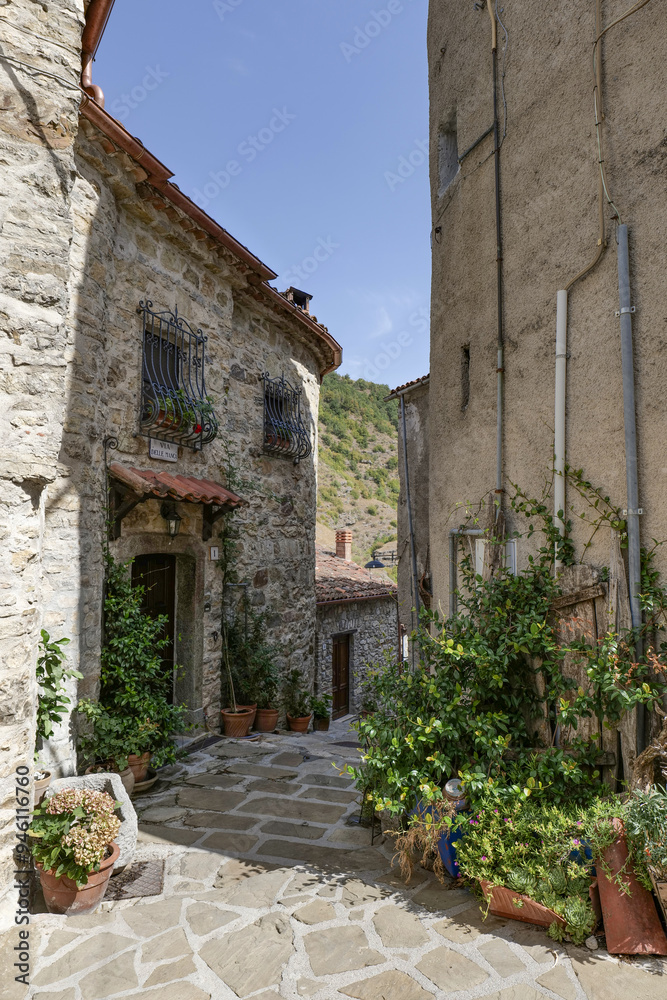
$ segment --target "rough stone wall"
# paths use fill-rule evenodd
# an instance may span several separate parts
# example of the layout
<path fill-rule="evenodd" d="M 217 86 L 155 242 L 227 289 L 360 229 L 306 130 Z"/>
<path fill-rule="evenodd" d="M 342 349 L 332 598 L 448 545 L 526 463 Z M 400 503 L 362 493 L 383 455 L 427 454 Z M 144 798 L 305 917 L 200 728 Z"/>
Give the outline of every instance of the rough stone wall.
<path fill-rule="evenodd" d="M 314 595 L 317 421 L 321 359 L 303 340 L 296 321 L 282 318 L 254 299 L 244 277 L 226 259 L 179 227 L 177 218 L 156 211 L 149 202 L 150 192 L 137 183 L 136 167 L 122 152 L 110 157 L 103 150 L 104 137 L 86 122 L 76 146 L 76 176 L 72 195 L 74 234 L 71 256 L 67 391 L 60 474 L 50 489 L 46 525 L 50 541 L 43 607 L 53 631 L 71 637 L 70 656 L 85 676 L 78 686 L 78 696 L 94 696 L 98 689 L 103 569 L 102 552 L 104 521 L 104 438 L 111 435 L 118 439 L 118 449 L 108 453 L 108 461 L 224 482 L 228 453 L 245 483 L 236 489 L 250 504 L 236 515 L 240 530 L 236 569 L 239 581 L 248 582 L 251 605 L 271 612 L 270 640 L 279 646 L 278 667 L 298 666 L 312 681 L 315 669 L 315 600 Z M 219 436 L 199 452 L 180 447 L 178 465 L 150 459 L 148 440 L 139 433 L 142 333 L 139 301 L 150 299 L 156 311 L 173 310 L 207 336 L 206 383 L 220 422 Z M 197 622 L 175 653 L 195 674 L 185 686 L 195 722 L 205 714 L 215 729 L 220 723 L 221 571 L 209 557 L 209 546 L 219 544 L 217 524 L 211 542 L 202 542 L 202 509 L 197 505 L 177 504 L 183 522 L 179 537 L 170 544 L 157 499 L 138 506 L 123 520 L 121 538 L 110 545 L 113 556 L 122 560 L 141 553 L 171 552 L 177 555 L 177 601 L 183 595 L 178 573 L 192 574 L 190 593 Z M 303 408 L 313 441 L 313 454 L 299 464 L 263 453 L 263 372 L 285 376 L 303 388 Z M 60 772 L 71 773 L 74 765 L 69 723 L 64 723 L 49 744 L 50 760 Z M 229 605 L 238 603 L 238 590 L 230 595 Z"/>
<path fill-rule="evenodd" d="M 506 338 L 504 462 L 506 478 L 538 497 L 550 475 L 553 453 L 556 293 L 596 254 L 598 234 L 597 199 L 598 184 L 592 94 L 591 60 L 595 4 L 587 0 L 560 0 L 541 18 L 530 4 L 506 3 L 502 16 L 511 37 L 506 69 L 507 131 L 501 149 L 501 176 Z M 455 130 L 459 156 L 492 124 L 491 25 L 486 9 L 476 12 L 471 4 L 430 4 L 428 42 L 430 71 L 433 256 L 431 376 L 430 493 L 431 552 L 436 602 L 448 607 L 448 530 L 463 519 L 456 504 L 475 503 L 494 490 L 496 449 L 496 247 L 492 137 L 488 137 L 464 159 L 455 178 L 442 192 L 445 163 L 438 160 Z M 604 36 L 603 47 L 605 165 L 612 196 L 629 228 L 635 351 L 642 539 L 667 539 L 664 445 L 667 418 L 662 404 L 667 305 L 666 263 L 667 200 L 664 185 L 667 139 L 662 103 L 667 84 L 663 42 L 667 19 L 664 4 L 650 4 Z M 611 209 L 606 208 L 608 246 L 598 267 L 570 290 L 567 392 L 567 462 L 579 468 L 621 508 L 626 507 L 623 416 L 616 247 Z M 610 565 L 609 532 L 599 532 L 586 558 L 599 567 Z M 628 7 L 621 0 L 604 0 L 605 26 Z M 469 349 L 469 402 L 463 406 L 462 351 Z M 584 525 L 575 525 L 574 538 L 579 557 L 586 539 Z M 529 543 L 518 541 L 519 566 L 525 565 Z M 658 554 L 658 566 L 667 569 L 667 550 Z"/>
<path fill-rule="evenodd" d="M 69 256 L 73 230 L 70 199 L 74 173 L 74 141 L 78 127 L 80 44 L 83 16 L 83 0 L 65 0 L 48 5 L 27 0 L 14 0 L 1 6 L 2 24 L 0 75 L 0 158 L 2 165 L 0 204 L 0 515 L 3 542 L 0 557 L 0 894 L 8 883 L 12 863 L 14 783 L 12 779 L 17 764 L 33 764 L 35 696 L 34 672 L 40 626 L 48 626 L 43 599 L 48 543 L 45 529 L 50 496 L 59 468 L 65 394 Z"/>
<path fill-rule="evenodd" d="M 404 395 L 407 438 L 407 454 L 418 581 L 423 581 L 420 599 L 422 604 L 430 585 L 429 526 L 429 394 L 428 384 L 411 390 Z M 416 606 L 414 590 L 405 472 L 403 430 L 399 401 L 398 449 L 400 493 L 398 507 L 398 595 L 400 620 L 410 634 L 417 627 L 417 617 L 413 610 Z"/>
<path fill-rule="evenodd" d="M 349 712 L 356 715 L 361 709 L 360 681 L 365 677 L 368 667 L 382 663 L 386 655 L 398 656 L 397 604 L 393 597 L 385 597 L 375 600 L 364 600 L 352 601 L 342 604 L 321 604 L 317 606 L 317 673 L 315 691 L 319 695 L 332 693 L 332 665 L 333 635 L 350 632 L 349 695 Z"/>

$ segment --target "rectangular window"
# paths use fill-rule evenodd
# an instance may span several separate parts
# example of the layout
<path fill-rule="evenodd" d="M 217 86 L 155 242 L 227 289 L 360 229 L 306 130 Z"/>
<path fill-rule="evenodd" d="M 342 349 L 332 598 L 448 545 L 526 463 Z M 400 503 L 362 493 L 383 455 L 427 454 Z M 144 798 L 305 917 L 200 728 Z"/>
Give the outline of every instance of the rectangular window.
<path fill-rule="evenodd" d="M 438 142 L 439 196 L 443 195 L 459 171 L 458 150 L 457 132 L 455 124 L 451 124 L 440 130 Z"/>
<path fill-rule="evenodd" d="M 470 397 L 470 347 L 467 345 L 461 348 L 461 410 L 465 412 L 468 406 Z"/>
<path fill-rule="evenodd" d="M 476 575 L 483 575 L 487 540 L 482 538 L 477 538 L 475 541 L 475 571 Z M 516 575 L 516 557 L 517 553 L 516 546 L 516 539 L 510 539 L 505 542 L 505 568 L 509 570 L 510 574 Z"/>
<path fill-rule="evenodd" d="M 296 464 L 311 453 L 312 448 L 309 434 L 302 418 L 301 409 L 301 398 L 302 390 L 296 388 L 283 376 L 273 379 L 266 372 L 262 377 L 264 385 L 264 450 L 269 453 L 291 458 Z"/>
<path fill-rule="evenodd" d="M 143 349 L 142 372 L 141 430 L 146 436 L 179 444 L 198 450 L 217 436 L 218 426 L 212 399 L 206 395 L 205 378 L 205 352 L 206 338 L 200 329 L 195 330 L 178 315 L 178 310 L 157 313 L 152 310 L 152 301 L 140 302 L 138 312 L 143 316 Z"/>

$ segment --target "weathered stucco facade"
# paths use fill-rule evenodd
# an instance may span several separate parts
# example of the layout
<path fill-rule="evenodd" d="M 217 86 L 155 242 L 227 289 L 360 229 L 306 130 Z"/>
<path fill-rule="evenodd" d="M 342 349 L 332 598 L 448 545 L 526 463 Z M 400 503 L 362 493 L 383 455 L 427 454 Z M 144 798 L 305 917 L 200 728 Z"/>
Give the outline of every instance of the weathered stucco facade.
<path fill-rule="evenodd" d="M 0 207 L 3 284 L 0 313 L 3 328 L 0 490 L 5 537 L 0 582 L 0 679 L 2 830 L 0 886 L 6 886 L 14 831 L 12 775 L 17 764 L 31 764 L 35 733 L 35 665 L 40 627 L 54 638 L 69 637 L 68 662 L 85 675 L 70 691 L 73 700 L 97 694 L 102 633 L 103 547 L 107 533 L 107 464 L 226 483 L 231 460 L 238 482 L 233 487 L 247 503 L 234 514 L 239 531 L 234 570 L 253 607 L 269 611 L 269 640 L 279 648 L 278 667 L 299 667 L 312 685 L 315 675 L 315 548 L 317 424 L 320 378 L 340 362 L 340 349 L 326 329 L 268 283 L 276 275 L 169 183 L 170 172 L 79 88 L 84 3 L 63 3 L 56 8 L 21 0 L 11 3 L 12 27 L 5 32 L 0 126 L 5 182 Z M 158 496 L 138 505 L 125 516 L 109 552 L 120 561 L 144 555 L 175 556 L 175 659 L 183 669 L 174 697 L 187 703 L 192 722 L 219 727 L 222 593 L 221 568 L 211 546 L 219 546 L 220 520 L 205 538 L 202 503 L 176 502 L 182 525 L 177 538 L 169 538 Z M 151 458 L 142 416 L 143 332 L 140 302 L 151 302 L 154 312 L 175 313 L 205 336 L 206 394 L 213 400 L 219 426 L 217 437 L 198 450 L 179 445 L 174 464 Z M 301 415 L 311 451 L 297 464 L 283 454 L 266 453 L 264 373 L 274 378 L 285 377 L 301 394 Z M 70 719 L 60 725 L 41 756 L 53 772 L 68 775 L 76 768 Z M 239 588 L 225 594 L 227 615 L 238 606 Z M 35 65 L 58 79 L 24 69 Z"/>
<path fill-rule="evenodd" d="M 662 39 L 667 22 L 664 5 L 649 4 L 612 27 L 628 7 L 620 0 L 560 0 L 542 17 L 526 4 L 506 4 L 499 16 L 493 3 L 470 6 L 431 2 L 428 34 L 431 119 L 432 262 L 431 355 L 429 397 L 429 528 L 434 607 L 446 616 L 450 606 L 450 532 L 461 527 L 481 531 L 494 524 L 500 507 L 509 533 L 526 531 L 526 520 L 512 510 L 509 500 L 516 486 L 554 511 L 556 324 L 557 292 L 570 289 L 566 350 L 559 346 L 559 364 L 568 367 L 565 385 L 565 462 L 582 473 L 619 512 L 627 509 L 623 379 L 621 365 L 617 225 L 628 225 L 638 452 L 641 544 L 667 539 L 664 448 L 665 420 L 660 402 L 667 316 L 665 158 L 667 139 L 662 105 L 667 79 Z M 591 638 L 630 624 L 627 574 L 617 532 L 607 523 L 593 532 L 588 504 L 566 479 L 565 515 L 577 558 L 587 563 L 563 575 L 566 615 Z M 617 735 L 603 733 L 604 749 L 622 752 L 625 777 L 635 754 L 634 717 L 627 717 Z M 517 538 L 513 564 L 519 572 L 542 542 L 541 535 Z M 493 39 L 497 38 L 497 144 L 494 132 Z M 468 536 L 457 552 L 471 552 L 484 572 L 475 537 Z M 667 550 L 657 549 L 656 564 L 666 578 Z M 607 188 L 600 186 L 598 127 Z M 598 35 L 598 78 L 591 58 Z"/>
<path fill-rule="evenodd" d="M 598 171 L 591 57 L 595 35 L 596 4 L 591 0 L 563 0 L 550 6 L 548 17 L 537 16 L 530 4 L 506 4 L 501 17 L 511 40 L 505 61 L 506 135 L 501 87 L 504 33 L 498 25 L 500 173 L 504 332 L 503 483 L 506 498 L 513 482 L 537 498 L 553 474 L 556 294 L 598 254 Z M 449 531 L 466 519 L 460 506 L 496 497 L 497 335 L 496 236 L 493 121 L 492 32 L 487 7 L 431 2 L 428 35 L 431 108 L 431 166 L 433 259 L 430 400 L 430 533 L 435 605 L 448 612 Z M 665 159 L 667 144 L 663 104 L 667 75 L 662 39 L 667 22 L 664 5 L 651 3 L 604 35 L 601 44 L 603 109 L 601 132 L 608 189 L 630 234 L 640 498 L 642 542 L 667 538 L 662 381 L 667 316 Z M 614 209 L 604 203 L 606 246 L 597 265 L 570 289 L 567 355 L 566 458 L 621 509 L 627 507 L 619 319 L 614 316 L 619 304 Z M 597 533 L 586 559 L 599 568 L 611 565 L 609 530 Z M 607 26 L 628 8 L 621 0 L 603 0 L 602 25 Z M 575 518 L 573 537 L 579 558 L 587 539 L 586 527 Z M 532 543 L 518 541 L 518 567 L 525 566 Z M 510 529 L 522 528 L 505 504 Z M 656 557 L 665 575 L 667 550 Z M 574 491 L 568 489 L 567 503 L 577 503 Z"/>
<path fill-rule="evenodd" d="M 400 622 L 408 636 L 417 626 L 417 607 L 431 607 L 430 539 L 429 534 L 429 475 L 429 376 L 424 376 L 412 382 L 397 388 L 386 398 L 398 400 L 399 410 L 398 435 L 398 466 L 400 489 L 397 517 L 398 557 L 398 601 Z M 403 406 L 405 411 L 405 437 L 403 433 Z"/>

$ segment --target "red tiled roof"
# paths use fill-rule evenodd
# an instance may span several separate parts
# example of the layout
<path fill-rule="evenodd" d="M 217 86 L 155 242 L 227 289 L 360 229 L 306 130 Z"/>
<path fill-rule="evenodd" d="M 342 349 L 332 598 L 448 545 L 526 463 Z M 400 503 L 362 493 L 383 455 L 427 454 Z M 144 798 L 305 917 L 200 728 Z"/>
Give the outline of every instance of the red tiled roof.
<path fill-rule="evenodd" d="M 395 596 L 397 588 L 393 582 L 377 578 L 371 578 L 369 571 L 355 563 L 346 561 L 320 546 L 316 546 L 316 600 L 318 604 L 331 603 L 341 603 L 350 601 L 387 598 Z"/>
<path fill-rule="evenodd" d="M 109 474 L 136 495 L 144 497 L 152 495 L 156 497 L 169 498 L 183 502 L 211 504 L 232 508 L 248 502 L 218 484 L 206 479 L 201 479 L 151 470 L 141 470 L 113 462 L 109 467 Z"/>
<path fill-rule="evenodd" d="M 385 402 L 394 398 L 400 393 L 407 389 L 428 383 L 431 374 L 428 374 L 419 378 L 406 383 L 397 387 L 391 391 L 389 395 L 385 398 Z"/>

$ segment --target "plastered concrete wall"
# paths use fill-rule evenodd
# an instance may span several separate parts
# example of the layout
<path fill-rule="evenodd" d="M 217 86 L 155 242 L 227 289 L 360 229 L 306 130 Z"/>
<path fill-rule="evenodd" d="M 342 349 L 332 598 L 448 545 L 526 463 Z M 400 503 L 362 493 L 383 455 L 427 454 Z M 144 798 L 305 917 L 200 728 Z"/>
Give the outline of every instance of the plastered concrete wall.
<path fill-rule="evenodd" d="M 366 675 L 368 668 L 383 662 L 386 654 L 396 658 L 398 651 L 397 611 L 395 598 L 390 597 L 376 600 L 351 601 L 343 604 L 321 604 L 317 606 L 317 670 L 316 691 L 318 695 L 332 693 L 332 666 L 333 636 L 342 633 L 350 633 L 349 692 L 349 708 L 351 715 L 361 711 L 362 694 L 360 683 Z"/>
<path fill-rule="evenodd" d="M 429 384 L 411 390 L 404 395 L 405 405 L 408 468 L 417 572 L 421 604 L 430 584 L 429 505 L 430 486 L 429 439 Z M 416 605 L 414 590 L 405 470 L 403 428 L 399 401 L 398 447 L 400 492 L 398 507 L 398 594 L 400 622 L 410 634 L 417 626 Z"/>
<path fill-rule="evenodd" d="M 35 693 L 34 674 L 40 628 L 44 621 L 43 591 L 48 493 L 58 475 L 65 394 L 69 256 L 73 230 L 70 199 L 74 173 L 74 141 L 78 126 L 80 44 L 84 3 L 72 0 L 47 5 L 26 0 L 14 0 L 1 6 L 0 79 L 0 343 L 0 536 L 0 835 L 0 895 L 10 879 L 14 836 L 14 773 L 17 765 L 33 765 Z"/>
<path fill-rule="evenodd" d="M 505 3 L 502 16 L 511 37 L 506 66 L 507 133 L 501 148 L 501 172 L 505 329 L 505 488 L 513 482 L 537 497 L 551 476 L 553 450 L 556 293 L 595 255 L 598 240 L 597 175 L 591 67 L 595 4 L 586 0 L 558 0 L 543 17 L 529 3 Z M 491 27 L 488 11 L 441 0 L 430 4 L 428 37 L 431 114 L 431 162 L 433 261 L 430 402 L 430 504 L 431 554 L 436 600 L 446 611 L 448 594 L 448 530 L 464 520 L 459 504 L 477 504 L 495 489 L 496 433 L 496 260 L 493 149 L 490 136 L 465 158 L 456 177 L 442 193 L 438 148 L 455 126 L 459 155 L 492 124 Z M 612 196 L 630 230 L 632 300 L 637 309 L 634 320 L 642 541 L 667 538 L 667 463 L 664 458 L 666 422 L 662 400 L 667 319 L 665 170 L 667 163 L 667 130 L 664 113 L 667 72 L 664 46 L 667 12 L 663 4 L 652 3 L 607 34 L 602 45 L 605 119 L 602 127 L 607 175 Z M 623 416 L 615 233 L 611 209 L 606 208 L 608 246 L 598 267 L 571 289 L 567 381 L 567 460 L 622 508 L 626 506 Z M 599 568 L 610 563 L 609 532 L 597 534 L 586 559 Z M 623 0 L 604 0 L 605 26 L 627 9 Z M 462 350 L 469 348 L 469 401 L 463 407 Z M 579 558 L 587 538 L 585 526 L 576 523 L 573 535 Z M 518 542 L 519 567 L 525 564 L 530 544 Z M 665 573 L 667 551 L 661 550 L 657 562 Z M 509 515 L 509 529 L 523 526 Z"/>
<path fill-rule="evenodd" d="M 104 438 L 113 435 L 119 442 L 107 461 L 225 482 L 228 454 L 243 482 L 236 489 L 249 503 L 236 517 L 240 531 L 236 567 L 239 581 L 247 582 L 252 606 L 270 611 L 270 640 L 279 646 L 278 667 L 298 666 L 312 679 L 315 669 L 314 545 L 316 498 L 316 436 L 321 358 L 301 337 L 296 322 L 276 315 L 253 297 L 252 290 L 231 264 L 150 204 L 151 191 L 137 182 L 136 167 L 121 153 L 108 157 L 101 134 L 86 122 L 77 142 L 72 207 L 74 231 L 70 260 L 70 305 L 68 320 L 66 399 L 58 475 L 48 489 L 45 524 L 48 547 L 44 566 L 43 613 L 52 635 L 71 637 L 69 655 L 85 676 L 78 684 L 78 696 L 97 696 L 102 613 L 104 511 Z M 156 311 L 173 310 L 207 336 L 206 383 L 220 422 L 219 436 L 199 452 L 180 447 L 178 465 L 151 459 L 139 426 L 143 323 L 137 311 L 140 301 L 149 299 Z M 110 545 L 113 557 L 124 560 L 142 553 L 169 552 L 177 555 L 177 595 L 183 601 L 185 573 L 192 575 L 188 597 L 196 623 L 176 645 L 176 656 L 191 674 L 178 690 L 187 696 L 194 722 L 206 716 L 213 729 L 219 726 L 222 592 L 220 566 L 209 558 L 209 547 L 218 543 L 219 523 L 210 542 L 202 542 L 202 507 L 178 503 L 183 526 L 177 539 L 170 544 L 158 499 L 139 505 L 123 520 L 121 538 Z M 313 454 L 299 464 L 263 453 L 263 372 L 285 376 L 303 389 L 303 413 L 313 441 Z M 61 773 L 73 773 L 71 724 L 66 720 L 49 743 L 46 759 Z M 227 613 L 238 604 L 239 590 L 229 593 Z M 177 628 L 187 624 L 177 616 Z"/>

